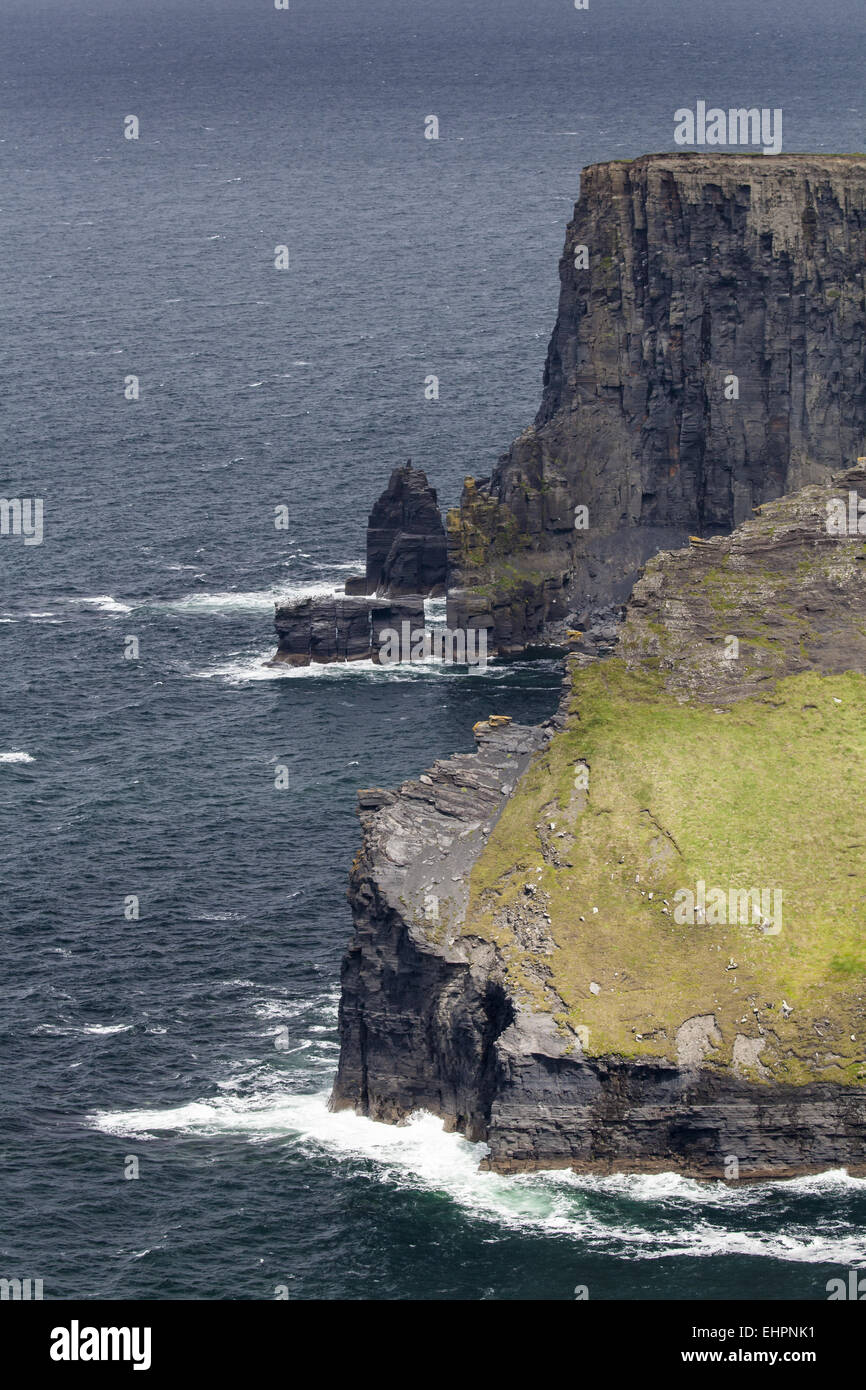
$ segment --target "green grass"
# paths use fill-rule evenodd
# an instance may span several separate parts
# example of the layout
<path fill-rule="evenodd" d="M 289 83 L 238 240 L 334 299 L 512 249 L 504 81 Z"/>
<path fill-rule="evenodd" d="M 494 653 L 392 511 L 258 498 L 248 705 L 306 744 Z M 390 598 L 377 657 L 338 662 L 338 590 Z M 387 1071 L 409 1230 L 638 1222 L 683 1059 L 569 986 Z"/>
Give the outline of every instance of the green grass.
<path fill-rule="evenodd" d="M 706 704 L 680 702 L 664 693 L 660 674 L 649 665 L 635 672 L 616 658 L 576 672 L 572 720 L 531 767 L 507 807 L 473 873 L 466 931 L 496 940 L 506 958 L 514 989 L 530 1004 L 564 1014 L 563 1026 L 589 1028 L 589 1053 L 676 1058 L 676 1029 L 691 1016 L 713 1013 L 723 1038 L 712 1064 L 728 1065 L 737 1032 L 755 1038 L 765 1029 L 761 1062 L 775 1081 L 866 1081 L 863 1047 L 866 1037 L 866 677 L 852 673 L 830 677 L 807 673 L 781 680 L 769 694 L 716 711 Z M 677 925 L 673 919 L 674 893 L 701 880 L 709 887 L 782 889 L 782 932 L 767 936 L 756 925 Z M 546 893 L 556 950 L 542 961 L 550 970 L 549 982 L 497 916 L 508 903 L 529 904 L 522 886 L 529 880 Z M 588 795 L 574 790 L 575 764 L 584 759 L 590 766 Z M 588 990 L 591 980 L 603 987 L 597 996 Z M 782 999 L 794 1010 L 782 1018 Z"/>

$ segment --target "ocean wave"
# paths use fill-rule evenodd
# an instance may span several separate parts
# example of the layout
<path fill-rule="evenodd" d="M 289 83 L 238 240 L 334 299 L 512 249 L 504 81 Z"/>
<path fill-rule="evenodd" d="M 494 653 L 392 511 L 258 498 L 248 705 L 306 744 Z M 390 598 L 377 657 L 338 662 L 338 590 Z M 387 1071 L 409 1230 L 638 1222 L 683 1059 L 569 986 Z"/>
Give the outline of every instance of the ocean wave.
<path fill-rule="evenodd" d="M 365 558 L 361 558 L 355 562 L 311 561 L 310 568 L 327 571 L 356 573 L 360 575 L 364 575 L 366 563 Z M 287 565 L 294 563 L 293 561 L 286 561 Z"/>
<path fill-rule="evenodd" d="M 255 681 L 329 679 L 343 680 L 372 679 L 381 682 L 407 682 L 434 679 L 471 679 L 502 680 L 508 678 L 507 666 L 470 667 L 453 665 L 432 657 L 426 660 L 386 665 L 367 660 L 347 662 L 316 663 L 306 666 L 290 666 L 283 663 L 270 665 L 276 646 L 276 638 L 274 644 L 265 650 L 197 671 L 189 673 L 191 679 L 222 679 L 231 684 L 243 684 Z"/>
<path fill-rule="evenodd" d="M 248 612 L 273 611 L 275 603 L 289 603 L 317 597 L 331 597 L 341 592 L 341 587 L 334 582 L 329 583 L 323 580 L 289 586 L 282 585 L 263 590 L 240 592 L 236 591 L 190 594 L 175 600 L 158 601 L 147 605 L 153 609 L 176 613 L 219 612 Z"/>
<path fill-rule="evenodd" d="M 768 1193 L 808 1195 L 820 1196 L 848 1191 L 866 1191 L 866 1180 L 850 1176 L 845 1169 L 832 1169 L 819 1174 L 790 1179 L 733 1184 L 700 1182 L 677 1173 L 637 1174 L 620 1173 L 603 1176 L 576 1173 L 567 1169 L 556 1175 L 559 1180 L 587 1192 L 626 1198 L 630 1201 L 654 1205 L 668 1201 L 726 1208 L 755 1206 L 766 1202 Z"/>
<path fill-rule="evenodd" d="M 0 764 L 22 764 L 33 763 L 35 760 L 32 756 L 22 751 L 9 751 L 0 753 Z"/>
<path fill-rule="evenodd" d="M 50 1035 L 82 1035 L 107 1036 L 132 1030 L 134 1024 L 126 1024 L 106 1025 L 94 1024 L 78 1026 L 68 1025 L 40 1024 L 33 1030 L 34 1034 L 44 1033 Z"/>
<path fill-rule="evenodd" d="M 585 1247 L 627 1260 L 688 1257 L 752 1256 L 799 1263 L 827 1263 L 850 1267 L 863 1261 L 862 1234 L 839 1224 L 824 1232 L 788 1219 L 785 1233 L 756 1226 L 771 1194 L 866 1189 L 866 1182 L 836 1171 L 787 1183 L 765 1183 L 733 1188 L 720 1183 L 701 1185 L 673 1174 L 593 1177 L 560 1170 L 506 1176 L 479 1170 L 488 1147 L 445 1131 L 441 1120 L 421 1112 L 399 1127 L 381 1124 L 347 1111 L 329 1112 L 327 1090 L 310 1095 L 279 1095 L 268 1087 L 251 1095 L 230 1095 L 164 1110 L 135 1110 L 93 1115 L 90 1122 L 107 1134 L 144 1139 L 167 1133 L 217 1137 L 233 1134 L 255 1140 L 284 1138 L 300 1146 L 305 1155 L 357 1166 L 363 1176 L 394 1187 L 443 1193 L 472 1218 L 507 1228 L 576 1239 Z M 729 1229 L 721 1219 L 751 1205 L 748 1230 Z M 648 1207 L 645 1225 L 633 1208 L 636 1200 Z"/>
<path fill-rule="evenodd" d="M 119 615 L 133 612 L 132 607 L 119 601 L 110 595 L 98 595 L 100 596 L 83 597 L 79 599 L 69 601 L 94 607 L 99 611 Z"/>

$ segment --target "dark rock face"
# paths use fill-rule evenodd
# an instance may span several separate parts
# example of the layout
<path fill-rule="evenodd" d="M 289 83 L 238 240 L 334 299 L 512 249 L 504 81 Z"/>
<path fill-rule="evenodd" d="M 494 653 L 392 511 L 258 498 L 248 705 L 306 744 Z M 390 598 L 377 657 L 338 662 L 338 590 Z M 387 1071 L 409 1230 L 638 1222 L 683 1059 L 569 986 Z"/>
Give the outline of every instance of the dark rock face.
<path fill-rule="evenodd" d="M 387 596 L 422 594 L 433 597 L 445 595 L 447 580 L 447 552 L 444 528 L 435 490 L 428 483 L 426 475 L 422 470 L 412 468 L 411 461 L 393 471 L 387 488 L 375 504 L 370 514 L 367 535 L 366 593 Z"/>
<path fill-rule="evenodd" d="M 410 462 L 393 471 L 388 486 L 371 511 L 367 534 L 367 574 L 352 576 L 345 582 L 345 597 L 341 595 L 277 606 L 275 625 L 280 644 L 273 660 L 298 665 L 379 658 L 381 634 L 384 629 L 400 630 L 405 621 L 413 632 L 424 628 L 424 597 L 442 596 L 446 592 L 447 556 L 444 528 L 435 493 L 422 470 L 413 469 Z"/>
<path fill-rule="evenodd" d="M 705 538 L 731 531 L 759 504 L 827 476 L 866 451 L 866 291 L 866 157 L 759 156 L 688 153 L 587 167 L 560 265 L 561 294 L 537 419 L 500 461 L 491 480 L 466 487 L 460 509 L 447 518 L 452 582 L 449 625 L 460 626 L 468 613 L 491 630 L 492 645 L 506 649 L 540 640 L 540 626 L 572 609 L 580 626 L 587 608 L 625 601 L 639 567 L 655 552 L 684 545 L 691 533 Z M 586 528 L 575 529 L 577 506 L 587 507 Z"/>
<path fill-rule="evenodd" d="M 468 953 L 458 929 L 466 908 L 468 873 L 519 776 L 546 735 L 541 730 L 509 724 L 505 727 L 476 726 L 479 752 L 439 762 L 418 780 L 405 783 L 396 794 L 373 789 L 358 794 L 365 843 L 352 871 L 349 894 L 355 920 L 355 938 L 343 962 L 340 1014 L 341 1057 L 332 1100 L 334 1108 L 353 1107 L 374 1118 L 395 1121 L 419 1107 L 431 1108 L 472 1137 L 484 1137 L 494 1092 L 497 1063 L 492 1045 L 513 1017 L 513 1009 L 496 977 L 495 951 L 487 945 Z"/>
<path fill-rule="evenodd" d="M 277 608 L 275 622 L 279 643 L 273 662 L 302 666 L 314 663 L 341 662 L 360 660 L 379 660 L 383 629 L 399 631 L 403 622 L 409 622 L 413 630 L 424 626 L 423 598 L 392 602 L 384 600 L 339 596 L 331 599 L 313 599 Z"/>
<path fill-rule="evenodd" d="M 725 1165 L 729 1155 L 737 1157 L 739 1179 L 784 1178 L 828 1170 L 845 1160 L 851 1173 L 866 1173 L 866 1107 L 863 1096 L 825 1083 L 806 1087 L 782 1086 L 770 1092 L 756 1084 L 697 1068 L 690 1070 L 670 1065 L 592 1059 L 585 1062 L 515 1051 L 506 1034 L 498 1050 L 503 1059 L 497 1096 L 491 1108 L 488 1135 L 491 1151 L 486 1165 L 504 1172 L 536 1167 L 573 1166 L 582 1171 L 678 1171 L 697 1177 L 717 1179 L 732 1175 Z"/>

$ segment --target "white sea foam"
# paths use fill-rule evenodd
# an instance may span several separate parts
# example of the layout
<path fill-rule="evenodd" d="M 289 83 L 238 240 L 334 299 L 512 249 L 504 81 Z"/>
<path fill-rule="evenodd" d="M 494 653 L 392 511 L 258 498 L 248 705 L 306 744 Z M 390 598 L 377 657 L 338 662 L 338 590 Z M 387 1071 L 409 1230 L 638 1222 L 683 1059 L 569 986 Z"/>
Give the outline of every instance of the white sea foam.
<path fill-rule="evenodd" d="M 420 661 L 384 665 L 366 659 L 347 662 L 314 663 L 307 666 L 269 665 L 276 648 L 275 642 L 269 649 L 252 654 L 247 654 L 189 674 L 194 679 L 222 679 L 231 684 L 244 684 L 248 682 L 289 679 L 302 680 L 318 679 L 341 680 L 371 679 L 381 682 L 408 682 L 433 678 L 452 679 L 456 677 L 493 680 L 506 679 L 507 667 L 457 667 L 433 657 Z"/>
<path fill-rule="evenodd" d="M 21 751 L 0 752 L 0 764 L 24 764 L 31 763 L 35 761 L 33 757 L 25 752 Z"/>
<path fill-rule="evenodd" d="M 100 1036 L 105 1036 L 132 1030 L 133 1024 L 103 1025 L 94 1024 L 81 1026 L 75 1025 L 40 1024 L 32 1032 L 61 1036 L 81 1034 Z"/>
<path fill-rule="evenodd" d="M 76 601 L 81 604 L 93 606 L 99 611 L 118 615 L 132 612 L 132 607 L 120 602 L 110 595 L 100 595 L 89 597 L 83 597 Z"/>
<path fill-rule="evenodd" d="M 337 572 L 348 572 L 362 574 L 365 572 L 366 560 L 363 558 L 353 562 L 311 562 L 311 568 Z M 290 565 L 295 562 L 287 560 L 286 564 Z"/>
<path fill-rule="evenodd" d="M 342 592 L 336 583 L 322 580 L 291 586 L 282 585 L 263 590 L 249 591 L 206 592 L 190 594 L 178 599 L 158 602 L 148 606 L 170 612 L 190 613 L 205 612 L 248 612 L 273 611 L 275 603 L 288 603 L 316 597 L 330 597 Z"/>
<path fill-rule="evenodd" d="M 348 1111 L 329 1112 L 327 1091 L 312 1095 L 281 1095 L 268 1084 L 251 1095 L 234 1094 L 164 1110 L 137 1110 L 93 1115 L 90 1122 L 105 1133 L 142 1139 L 167 1132 L 209 1137 L 234 1134 L 256 1141 L 282 1138 L 298 1145 L 307 1155 L 361 1166 L 370 1179 L 398 1187 L 443 1193 L 472 1218 L 501 1226 L 572 1238 L 624 1259 L 744 1255 L 807 1263 L 830 1263 L 848 1267 L 863 1260 L 863 1236 L 837 1228 L 823 1231 L 790 1222 L 785 1233 L 757 1228 L 762 1203 L 781 1190 L 802 1193 L 864 1187 L 864 1182 L 837 1171 L 792 1182 L 730 1187 L 721 1184 L 701 1185 L 671 1174 L 595 1178 L 560 1170 L 507 1176 L 479 1171 L 488 1147 L 445 1132 L 441 1120 L 419 1112 L 402 1126 L 382 1125 Z M 731 1216 L 744 1206 L 752 1207 L 748 1231 L 732 1230 L 713 1218 L 713 1209 L 726 1209 Z M 645 1203 L 652 1215 L 651 1227 L 623 1210 L 623 1199 Z"/>

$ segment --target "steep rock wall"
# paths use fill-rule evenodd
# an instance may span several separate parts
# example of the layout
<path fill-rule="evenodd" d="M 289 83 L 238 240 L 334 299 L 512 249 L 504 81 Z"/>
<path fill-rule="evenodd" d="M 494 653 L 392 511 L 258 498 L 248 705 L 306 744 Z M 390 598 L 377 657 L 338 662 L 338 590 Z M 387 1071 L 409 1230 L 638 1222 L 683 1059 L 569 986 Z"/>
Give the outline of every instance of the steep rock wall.
<path fill-rule="evenodd" d="M 572 610 L 581 623 L 592 609 L 625 602 L 638 569 L 654 552 L 683 545 L 690 533 L 708 537 L 732 530 L 763 502 L 827 476 L 866 451 L 866 156 L 760 156 L 687 153 L 600 164 L 586 168 L 560 266 L 561 291 L 538 416 L 482 484 L 468 480 L 460 509 L 448 517 L 452 592 L 449 622 L 488 625 L 495 645 L 509 651 L 541 638 L 544 625 Z M 577 505 L 589 509 L 586 529 L 575 529 Z"/>

